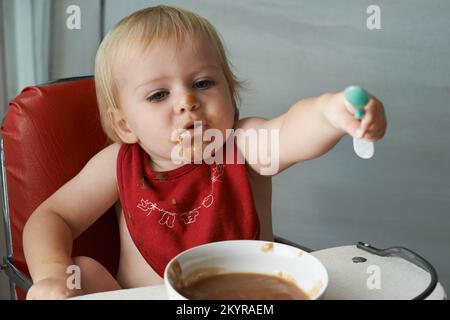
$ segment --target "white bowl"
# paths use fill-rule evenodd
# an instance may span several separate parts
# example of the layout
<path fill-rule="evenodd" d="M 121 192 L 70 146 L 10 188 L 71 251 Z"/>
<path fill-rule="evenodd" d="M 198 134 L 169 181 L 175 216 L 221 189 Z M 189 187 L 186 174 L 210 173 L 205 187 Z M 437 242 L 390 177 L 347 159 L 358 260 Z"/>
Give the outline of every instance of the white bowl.
<path fill-rule="evenodd" d="M 312 300 L 319 299 L 324 293 L 328 284 L 328 274 L 323 264 L 312 255 L 298 248 L 280 243 L 254 240 L 233 240 L 210 243 L 195 247 L 180 253 L 171 260 L 166 267 L 164 274 L 164 281 L 169 299 L 174 300 L 188 300 L 176 290 L 180 283 L 190 283 L 207 274 L 237 272 L 247 272 L 281 276 L 297 285 Z"/>

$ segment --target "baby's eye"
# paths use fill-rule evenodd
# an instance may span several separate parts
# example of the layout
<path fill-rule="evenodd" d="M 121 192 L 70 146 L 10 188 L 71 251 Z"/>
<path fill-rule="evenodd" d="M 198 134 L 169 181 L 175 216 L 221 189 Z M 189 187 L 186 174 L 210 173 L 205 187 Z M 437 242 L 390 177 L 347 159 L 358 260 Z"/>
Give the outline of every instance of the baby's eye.
<path fill-rule="evenodd" d="M 202 90 L 207 89 L 213 85 L 214 83 L 213 81 L 209 80 L 201 80 L 194 83 L 194 88 L 200 89 Z"/>
<path fill-rule="evenodd" d="M 157 92 L 147 98 L 148 101 L 160 101 L 164 99 L 168 94 L 169 93 L 164 91 L 160 91 L 158 92 Z"/>

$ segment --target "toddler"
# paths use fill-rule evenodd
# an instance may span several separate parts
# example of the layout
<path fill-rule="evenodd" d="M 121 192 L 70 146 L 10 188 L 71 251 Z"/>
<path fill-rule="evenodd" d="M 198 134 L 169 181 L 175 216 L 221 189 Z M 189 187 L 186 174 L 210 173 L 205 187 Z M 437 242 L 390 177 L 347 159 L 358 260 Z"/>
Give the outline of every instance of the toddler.
<path fill-rule="evenodd" d="M 382 104 L 373 96 L 368 103 L 362 121 L 355 120 L 353 108 L 346 103 L 342 92 L 325 94 L 297 102 L 283 114 L 273 119 L 251 117 L 240 120 L 238 109 L 238 92 L 242 84 L 231 71 L 221 40 L 213 26 L 205 19 L 189 11 L 167 6 L 157 6 L 138 11 L 120 21 L 103 40 L 96 57 L 95 78 L 97 96 L 102 125 L 112 143 L 93 157 L 80 172 L 38 207 L 27 222 L 23 235 L 25 256 L 33 282 L 26 299 L 59 299 L 81 294 L 161 284 L 164 269 L 169 260 L 182 251 L 209 242 L 236 239 L 256 239 L 273 240 L 271 221 L 271 177 L 296 163 L 318 157 L 328 151 L 346 134 L 373 141 L 383 138 L 386 128 L 386 121 Z M 120 230 L 121 249 L 118 275 L 112 275 L 92 257 L 71 257 L 72 242 L 111 206 L 115 206 Z M 68 289 L 66 285 L 66 268 L 75 264 L 81 269 L 81 289 Z M 263 160 L 256 156 L 265 152 L 267 157 Z"/>

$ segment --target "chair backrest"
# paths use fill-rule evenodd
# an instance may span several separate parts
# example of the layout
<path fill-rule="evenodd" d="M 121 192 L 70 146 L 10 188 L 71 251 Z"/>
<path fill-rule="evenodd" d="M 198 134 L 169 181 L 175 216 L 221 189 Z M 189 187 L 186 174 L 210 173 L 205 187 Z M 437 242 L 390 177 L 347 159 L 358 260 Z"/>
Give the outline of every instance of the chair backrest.
<path fill-rule="evenodd" d="M 33 211 L 47 198 L 61 186 L 77 174 L 92 156 L 107 145 L 108 141 L 100 125 L 93 77 L 74 79 L 25 88 L 20 95 L 11 101 L 1 128 L 4 156 L 4 191 L 7 195 L 4 207 L 7 211 L 7 216 L 10 229 L 10 253 L 15 266 L 25 274 L 29 275 L 23 251 L 22 238 L 23 227 Z M 119 252 L 118 227 L 113 207 L 74 241 L 73 255 L 84 255 L 92 257 L 99 261 L 114 275 L 117 271 Z M 24 292 L 18 291 L 19 298 L 23 298 Z"/>

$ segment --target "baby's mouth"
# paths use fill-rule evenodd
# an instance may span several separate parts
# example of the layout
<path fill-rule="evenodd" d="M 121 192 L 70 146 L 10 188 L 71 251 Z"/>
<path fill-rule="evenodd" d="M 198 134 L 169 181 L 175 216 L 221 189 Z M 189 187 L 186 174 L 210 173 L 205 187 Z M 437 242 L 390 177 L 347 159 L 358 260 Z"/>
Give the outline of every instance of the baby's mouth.
<path fill-rule="evenodd" d="M 197 130 L 204 129 L 205 125 L 205 121 L 203 120 L 197 120 L 192 123 L 190 121 L 189 123 L 185 125 L 184 129 L 188 130 Z"/>
<path fill-rule="evenodd" d="M 206 127 L 206 122 L 203 120 L 197 120 L 191 119 L 186 122 L 178 126 L 178 128 L 173 131 L 171 138 L 171 142 L 177 145 L 176 146 L 178 156 L 185 160 L 183 161 L 191 162 L 197 158 L 201 159 L 202 152 L 203 146 L 203 132 Z"/>
<path fill-rule="evenodd" d="M 206 126 L 204 120 L 197 120 L 195 121 L 190 121 L 176 129 L 172 135 L 172 137 L 171 141 L 180 144 L 184 141 L 183 140 L 189 137 L 192 138 L 197 135 L 202 133 Z"/>

